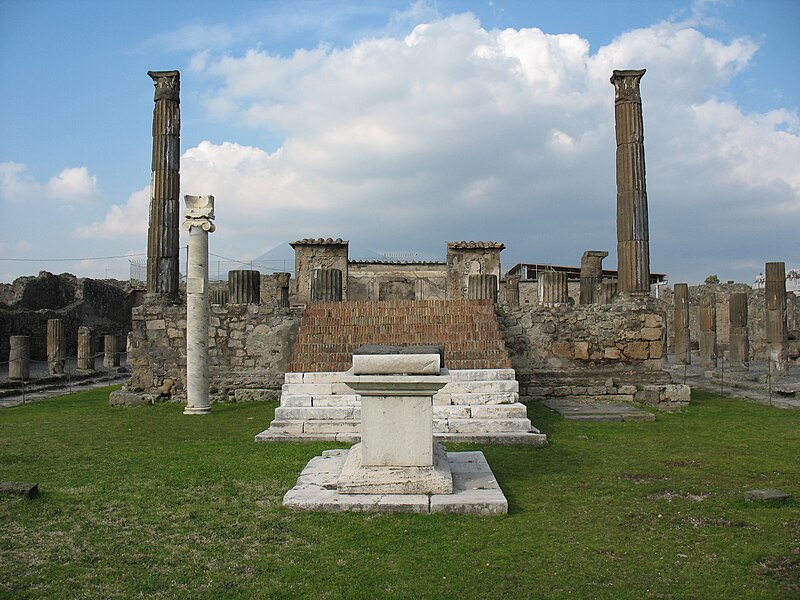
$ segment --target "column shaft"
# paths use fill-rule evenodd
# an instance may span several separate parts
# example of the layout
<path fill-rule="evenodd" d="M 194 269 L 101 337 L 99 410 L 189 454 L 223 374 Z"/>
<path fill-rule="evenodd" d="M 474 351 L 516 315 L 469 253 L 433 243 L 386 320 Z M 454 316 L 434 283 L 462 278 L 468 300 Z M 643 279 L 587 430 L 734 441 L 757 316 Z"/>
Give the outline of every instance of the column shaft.
<path fill-rule="evenodd" d="M 91 371 L 95 370 L 95 360 L 92 343 L 92 331 L 89 327 L 81 326 L 78 330 L 77 363 L 78 370 L 87 371 Z"/>
<path fill-rule="evenodd" d="M 702 367 L 712 368 L 717 366 L 717 357 L 718 351 L 717 347 L 716 324 L 716 301 L 714 293 L 701 298 L 700 309 L 700 354 Z"/>
<path fill-rule="evenodd" d="M 689 308 L 688 285 L 684 283 L 677 283 L 674 287 L 674 339 L 676 359 L 677 363 L 687 365 L 691 364 L 691 348 L 689 324 Z"/>
<path fill-rule="evenodd" d="M 766 326 L 767 352 L 771 370 L 774 374 L 781 375 L 786 374 L 788 366 L 787 346 L 786 284 L 785 266 L 783 262 L 766 263 L 765 273 L 766 279 L 765 289 L 766 299 Z"/>
<path fill-rule="evenodd" d="M 47 323 L 47 350 L 48 370 L 51 375 L 59 375 L 64 373 L 65 361 L 65 337 L 63 323 L 62 319 L 49 319 Z"/>
<path fill-rule="evenodd" d="M 730 334 L 729 350 L 730 368 L 737 371 L 745 371 L 749 369 L 749 346 L 748 323 L 748 313 L 747 294 L 742 292 L 731 293 L 729 304 Z"/>
<path fill-rule="evenodd" d="M 9 379 L 13 379 L 26 380 L 30 378 L 30 336 L 10 336 L 9 371 Z"/>

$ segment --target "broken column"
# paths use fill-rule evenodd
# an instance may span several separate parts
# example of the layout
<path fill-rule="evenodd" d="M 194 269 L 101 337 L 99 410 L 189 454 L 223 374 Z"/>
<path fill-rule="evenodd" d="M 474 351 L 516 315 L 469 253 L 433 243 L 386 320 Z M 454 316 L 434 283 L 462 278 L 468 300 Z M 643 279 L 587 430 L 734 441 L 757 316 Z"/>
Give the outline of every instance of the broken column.
<path fill-rule="evenodd" d="M 507 276 L 505 289 L 506 293 L 506 303 L 510 306 L 519 306 L 520 302 L 520 278 L 517 274 L 513 276 Z"/>
<path fill-rule="evenodd" d="M 580 285 L 580 298 L 579 303 L 582 305 L 588 305 L 596 303 L 596 291 L 598 286 L 602 281 L 602 262 L 604 258 L 608 256 L 608 252 L 602 251 L 590 251 L 583 252 L 581 260 Z"/>
<path fill-rule="evenodd" d="M 78 330 L 77 359 L 77 369 L 80 371 L 95 371 L 95 359 L 92 344 L 92 331 L 89 327 L 81 326 Z"/>
<path fill-rule="evenodd" d="M 278 306 L 284 308 L 288 308 L 290 305 L 289 299 L 290 273 L 284 273 L 276 273 L 276 282 Z"/>
<path fill-rule="evenodd" d="M 349 265 L 349 242 L 340 238 L 315 239 L 307 238 L 290 243 L 295 252 L 295 288 L 292 301 L 297 304 L 304 304 L 312 300 L 347 300 L 347 292 Z M 336 278 L 336 285 L 324 282 L 325 277 L 321 274 L 316 275 L 317 280 L 316 289 L 317 298 L 312 298 L 312 291 L 314 274 L 317 269 L 340 271 L 339 275 L 330 274 L 327 276 Z"/>
<path fill-rule="evenodd" d="M 313 270 L 311 274 L 311 301 L 320 302 L 342 301 L 343 297 L 343 284 L 342 271 L 339 269 L 318 268 Z"/>
<path fill-rule="evenodd" d="M 766 326 L 767 355 L 772 374 L 781 375 L 786 374 L 788 365 L 787 346 L 786 284 L 785 267 L 784 262 L 769 262 L 765 266 Z"/>
<path fill-rule="evenodd" d="M 120 361 L 118 349 L 119 347 L 119 336 L 115 334 L 108 334 L 104 336 L 104 359 L 103 364 L 105 368 L 114 369 L 120 366 Z"/>
<path fill-rule="evenodd" d="M 747 371 L 749 368 L 749 346 L 748 323 L 748 309 L 747 294 L 743 292 L 738 292 L 730 294 L 729 305 L 730 335 L 729 347 L 730 369 L 738 371 Z"/>
<path fill-rule="evenodd" d="M 492 274 L 479 274 L 468 276 L 468 290 L 467 299 L 475 300 L 482 299 L 489 299 L 496 303 L 497 302 L 498 290 L 497 276 Z"/>
<path fill-rule="evenodd" d="M 649 241 L 648 207 L 647 203 L 642 109 L 639 83 L 646 70 L 614 70 L 611 81 L 615 88 L 615 124 L 617 149 L 616 153 L 618 269 L 619 275 L 618 290 L 622 293 L 646 295 L 650 291 Z"/>
<path fill-rule="evenodd" d="M 618 286 L 616 281 L 602 281 L 597 287 L 595 295 L 595 302 L 598 304 L 611 304 L 616 296 L 617 296 Z"/>
<path fill-rule="evenodd" d="M 47 350 L 48 370 L 50 375 L 59 375 L 64 373 L 65 361 L 65 337 L 63 323 L 62 319 L 48 319 L 47 326 Z"/>
<path fill-rule="evenodd" d="M 568 289 L 567 274 L 563 272 L 551 271 L 540 271 L 538 274 L 538 296 L 539 304 L 545 306 L 555 306 L 568 303 Z"/>
<path fill-rule="evenodd" d="M 10 336 L 9 371 L 9 379 L 26 380 L 30 378 L 30 336 L 18 335 L 16 336 Z"/>
<path fill-rule="evenodd" d="M 228 304 L 260 304 L 260 272 L 256 270 L 232 270 L 228 272 Z"/>
<path fill-rule="evenodd" d="M 147 292 L 151 299 L 174 301 L 178 300 L 179 268 L 179 204 L 180 182 L 179 174 L 180 162 L 180 75 L 178 71 L 148 71 L 148 75 L 153 79 L 155 87 L 153 122 L 153 136 L 151 190 L 148 233 L 147 266 Z"/>
<path fill-rule="evenodd" d="M 717 345 L 716 322 L 716 299 L 714 293 L 701 297 L 700 306 L 700 338 L 699 342 L 701 363 L 702 367 L 713 368 L 717 367 Z"/>
<path fill-rule="evenodd" d="M 187 317 L 186 321 L 187 359 L 187 404 L 182 414 L 208 414 L 210 410 L 209 385 L 208 336 L 209 324 L 208 273 L 208 234 L 214 231 L 214 197 L 209 195 L 205 196 L 193 196 L 185 195 L 186 220 L 182 226 L 189 231 L 189 240 L 187 266 Z"/>
<path fill-rule="evenodd" d="M 476 275 L 494 275 L 498 282 L 501 276 L 501 267 L 500 254 L 505 247 L 502 243 L 491 241 L 459 241 L 457 242 L 447 242 L 446 271 L 447 299 L 468 299 L 470 291 L 469 277 Z"/>
<path fill-rule="evenodd" d="M 674 341 L 676 360 L 677 364 L 691 365 L 691 351 L 689 321 L 689 307 L 688 284 L 684 283 L 677 283 L 674 287 Z"/>

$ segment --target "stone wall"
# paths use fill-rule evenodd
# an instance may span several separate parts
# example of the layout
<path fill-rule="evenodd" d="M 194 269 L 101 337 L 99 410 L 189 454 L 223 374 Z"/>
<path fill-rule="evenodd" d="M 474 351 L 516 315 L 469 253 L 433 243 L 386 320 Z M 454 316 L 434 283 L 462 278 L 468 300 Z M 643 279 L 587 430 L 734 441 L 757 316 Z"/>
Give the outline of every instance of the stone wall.
<path fill-rule="evenodd" d="M 250 304 L 242 305 L 211 306 L 209 334 L 210 389 L 212 400 L 278 399 L 303 309 L 285 309 L 272 306 Z M 128 343 L 128 364 L 133 372 L 126 392 L 158 396 L 167 399 L 184 396 L 186 384 L 186 307 L 181 305 L 144 305 L 134 309 L 131 332 Z"/>
<path fill-rule="evenodd" d="M 641 368 L 659 371 L 663 365 L 663 317 L 656 302 L 651 299 L 637 300 L 621 300 L 609 305 L 586 305 L 546 307 L 533 306 L 511 307 L 498 307 L 498 316 L 513 366 L 518 373 L 529 373 L 540 369 Z"/>
<path fill-rule="evenodd" d="M 348 300 L 355 301 L 400 300 L 420 300 L 445 299 L 447 295 L 446 264 L 433 262 L 403 263 L 354 261 L 349 264 L 348 281 Z"/>
<path fill-rule="evenodd" d="M 103 350 L 103 335 L 115 334 L 124 340 L 130 328 L 130 318 L 134 295 L 128 290 L 122 288 L 123 282 L 110 282 L 76 277 L 70 274 L 54 275 L 43 270 L 38 276 L 18 278 L 13 284 L 4 284 L 0 296 L 0 360 L 7 360 L 9 352 L 9 337 L 13 335 L 26 335 L 31 337 L 31 358 L 35 360 L 46 360 L 47 319 L 63 319 L 67 356 L 76 357 L 78 326 L 89 326 L 93 331 L 93 347 L 97 353 Z"/>
<path fill-rule="evenodd" d="M 535 306 L 539 304 L 538 293 L 538 280 L 522 280 L 519 285 L 520 291 L 520 305 L 524 306 L 526 305 Z M 572 303 L 579 304 L 580 290 L 580 281 L 568 281 L 568 295 Z"/>

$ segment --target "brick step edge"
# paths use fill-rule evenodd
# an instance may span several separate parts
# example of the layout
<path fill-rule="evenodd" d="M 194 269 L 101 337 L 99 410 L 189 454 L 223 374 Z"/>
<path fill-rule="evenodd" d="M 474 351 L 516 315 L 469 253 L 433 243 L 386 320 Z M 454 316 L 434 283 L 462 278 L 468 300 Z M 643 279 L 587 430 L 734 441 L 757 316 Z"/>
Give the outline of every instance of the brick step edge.
<path fill-rule="evenodd" d="M 520 433 L 466 434 L 450 433 L 434 434 L 434 440 L 441 442 L 508 445 L 526 445 L 542 448 L 548 445 L 546 434 L 529 432 L 531 433 Z M 360 435 L 351 433 L 321 434 L 299 434 L 273 433 L 268 429 L 255 436 L 255 442 L 269 443 L 280 442 L 325 442 L 356 443 L 360 441 Z"/>

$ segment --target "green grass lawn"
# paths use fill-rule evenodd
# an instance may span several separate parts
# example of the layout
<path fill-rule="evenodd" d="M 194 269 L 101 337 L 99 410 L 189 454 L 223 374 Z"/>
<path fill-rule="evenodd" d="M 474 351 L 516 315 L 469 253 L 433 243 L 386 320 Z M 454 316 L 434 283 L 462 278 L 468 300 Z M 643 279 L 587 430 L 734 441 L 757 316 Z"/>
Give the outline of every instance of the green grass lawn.
<path fill-rule="evenodd" d="M 252 438 L 270 423 L 275 403 L 216 404 L 210 416 L 185 416 L 177 403 L 130 409 L 108 407 L 109 387 L 0 411 L 0 480 L 39 481 L 42 494 L 36 500 L 0 497 L 0 597 L 19 598 L 564 598 L 800 598 L 800 414 L 702 393 L 695 394 L 692 406 L 681 414 L 659 415 L 655 423 L 587 423 L 567 421 L 536 404 L 528 409 L 532 422 L 550 437 L 548 448 L 448 445 L 448 450 L 482 449 L 509 501 L 509 514 L 502 517 L 293 513 L 281 507 L 281 500 L 309 459 L 338 444 L 255 444 Z M 744 490 L 774 486 L 792 494 L 792 500 L 779 506 L 746 503 Z"/>

